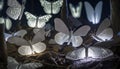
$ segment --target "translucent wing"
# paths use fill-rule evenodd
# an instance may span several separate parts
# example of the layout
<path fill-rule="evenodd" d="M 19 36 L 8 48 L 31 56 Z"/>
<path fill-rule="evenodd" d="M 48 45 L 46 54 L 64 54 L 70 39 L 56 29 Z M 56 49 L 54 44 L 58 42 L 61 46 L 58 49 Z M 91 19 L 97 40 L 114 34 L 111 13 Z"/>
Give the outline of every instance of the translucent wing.
<path fill-rule="evenodd" d="M 95 20 L 94 14 L 94 10 L 92 6 L 91 6 L 89 2 L 85 2 L 84 5 L 85 3 L 85 8 L 87 17 L 89 21 L 94 23 L 94 18 Z"/>
<path fill-rule="evenodd" d="M 29 44 L 25 39 L 13 36 L 14 37 L 10 37 L 8 40 L 9 43 L 14 44 L 19 46 L 22 45 L 29 45 Z"/>
<path fill-rule="evenodd" d="M 79 18 L 81 15 L 82 3 L 83 2 L 79 2 L 79 4 L 76 8 L 71 4 L 69 4 L 70 9 L 71 13 L 74 18 Z"/>
<path fill-rule="evenodd" d="M 0 0 L 0 11 L 3 9 L 4 1 L 2 0 Z"/>
<path fill-rule="evenodd" d="M 34 63 L 30 63 L 22 64 L 19 69 L 36 69 L 43 66 L 43 64 L 39 63 L 32 62 Z"/>
<path fill-rule="evenodd" d="M 55 38 L 55 42 L 60 45 L 63 45 L 63 43 L 68 41 L 69 37 L 70 36 L 63 33 L 59 32 L 61 33 L 58 33 L 56 34 L 54 40 Z"/>
<path fill-rule="evenodd" d="M 63 21 L 59 18 L 55 18 L 54 20 L 55 28 L 56 31 L 61 32 L 67 34 L 69 34 L 69 30 Z"/>
<path fill-rule="evenodd" d="M 56 14 L 59 13 L 60 10 L 60 6 L 61 8 L 63 4 L 63 0 L 59 0 L 52 3 L 52 14 Z"/>
<path fill-rule="evenodd" d="M 98 35 L 96 36 L 101 39 L 103 40 L 101 41 L 104 41 L 109 40 L 113 38 L 113 30 L 110 28 L 108 28 L 104 30 Z"/>
<path fill-rule="evenodd" d="M 46 50 L 46 45 L 44 43 L 40 42 L 37 43 L 32 45 L 34 52 L 39 53 L 40 53 Z"/>
<path fill-rule="evenodd" d="M 97 58 L 106 58 L 113 55 L 113 52 L 110 50 L 105 48 L 95 47 L 92 47 L 88 48 L 88 57 Z"/>
<path fill-rule="evenodd" d="M 21 55 L 32 55 L 33 53 L 33 51 L 30 46 L 27 46 L 25 45 L 18 48 L 18 53 Z"/>
<path fill-rule="evenodd" d="M 86 57 L 85 54 L 85 48 L 81 47 L 83 48 L 80 48 L 71 52 L 67 53 L 66 58 L 71 60 L 75 60 L 84 59 Z"/>
<path fill-rule="evenodd" d="M 28 21 L 27 22 L 28 26 L 33 28 L 36 27 L 37 19 L 37 17 L 32 14 L 28 12 L 25 12 L 26 17 Z"/>
<path fill-rule="evenodd" d="M 78 47 L 83 43 L 83 39 L 79 36 L 72 36 L 71 38 L 72 46 L 74 47 Z"/>
<path fill-rule="evenodd" d="M 53 13 L 50 11 L 52 10 L 51 5 L 51 3 L 45 0 L 39 0 L 41 4 L 41 5 L 43 8 L 45 12 L 45 13 L 49 14 Z"/>
<path fill-rule="evenodd" d="M 99 1 L 95 8 L 95 24 L 99 23 L 101 18 L 102 8 L 103 2 L 101 1 Z"/>
<path fill-rule="evenodd" d="M 32 42 L 33 44 L 41 41 L 45 40 L 45 30 L 43 29 L 39 29 L 39 32 L 36 33 L 32 40 Z"/>
<path fill-rule="evenodd" d="M 25 30 L 21 30 L 17 31 L 15 34 L 14 32 L 14 36 L 17 36 L 23 38 L 26 33 L 27 35 L 27 31 Z"/>
<path fill-rule="evenodd" d="M 8 66 L 7 64 L 7 69 L 16 69 L 17 68 L 19 64 L 14 58 L 10 57 L 7 58 Z"/>
<path fill-rule="evenodd" d="M 10 30 L 12 26 L 12 23 L 10 19 L 8 18 L 7 17 L 5 22 L 7 23 L 5 23 L 7 31 L 8 30 Z"/>
<path fill-rule="evenodd" d="M 96 35 L 99 35 L 104 29 L 108 28 L 111 24 L 110 25 L 110 20 L 107 18 L 103 20 L 98 29 L 96 33 Z"/>
<path fill-rule="evenodd" d="M 15 20 L 17 20 L 20 15 L 22 7 L 21 6 L 17 1 L 18 0 L 8 0 L 8 6 L 9 6 L 6 11 L 6 14 L 11 18 Z"/>
<path fill-rule="evenodd" d="M 46 22 L 48 22 L 52 16 L 50 15 L 45 15 L 38 18 L 37 28 L 43 28 L 46 24 Z"/>
<path fill-rule="evenodd" d="M 90 30 L 91 29 L 90 26 L 86 25 L 85 25 L 81 27 L 75 31 L 73 35 L 76 36 L 86 36 L 87 34 Z"/>

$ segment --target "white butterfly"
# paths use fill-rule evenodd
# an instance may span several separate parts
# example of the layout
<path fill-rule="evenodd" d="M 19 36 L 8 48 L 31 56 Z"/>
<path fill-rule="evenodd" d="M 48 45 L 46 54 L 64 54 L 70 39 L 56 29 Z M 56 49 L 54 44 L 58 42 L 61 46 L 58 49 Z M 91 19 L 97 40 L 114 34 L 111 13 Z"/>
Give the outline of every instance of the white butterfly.
<path fill-rule="evenodd" d="M 41 5 L 43 8 L 45 12 L 45 13 L 50 14 L 58 14 L 60 10 L 60 6 L 61 8 L 63 4 L 63 0 L 58 0 L 54 2 L 49 2 L 46 0 L 39 0 L 41 4 Z"/>
<path fill-rule="evenodd" d="M 99 1 L 95 8 L 95 9 L 89 4 L 91 3 L 85 2 L 85 8 L 88 20 L 94 24 L 98 24 L 101 18 L 102 8 L 103 2 L 101 1 Z"/>
<path fill-rule="evenodd" d="M 83 2 L 79 2 L 78 6 L 76 8 L 70 3 L 69 5 L 71 13 L 74 18 L 79 18 L 81 15 L 82 3 Z"/>
<path fill-rule="evenodd" d="M 11 34 L 5 33 L 4 34 L 5 39 L 7 42 L 9 38 L 12 37 L 16 36 L 19 37 L 23 38 L 26 33 L 27 35 L 27 31 L 25 30 L 20 30 L 16 32 Z"/>
<path fill-rule="evenodd" d="M 8 57 L 7 62 L 8 62 L 7 69 L 34 69 L 39 68 L 43 66 L 43 64 L 37 62 L 29 63 L 22 64 L 17 62 L 13 57 Z"/>
<path fill-rule="evenodd" d="M 68 42 L 68 46 L 71 42 L 72 44 L 73 47 L 77 47 L 81 45 L 83 41 L 82 37 L 80 36 L 86 36 L 87 34 L 90 30 L 90 26 L 86 25 L 79 28 L 75 31 L 69 30 L 68 28 L 63 21 L 59 18 L 55 18 L 54 23 L 55 21 L 55 30 L 59 32 L 59 34 L 58 32 L 55 36 L 55 39 L 56 43 L 60 44 L 61 46 L 64 42 Z"/>
<path fill-rule="evenodd" d="M 6 30 L 10 30 L 12 26 L 12 23 L 10 19 L 8 18 L 4 18 L 0 17 L 0 23 L 5 24 L 5 26 Z"/>
<path fill-rule="evenodd" d="M 0 0 L 0 11 L 3 9 L 4 1 L 2 0 Z"/>
<path fill-rule="evenodd" d="M 66 55 L 66 58 L 72 60 L 76 60 L 88 58 L 101 59 L 109 57 L 113 55 L 113 52 L 110 50 L 105 48 L 95 47 L 88 47 L 88 49 L 87 49 L 83 47 L 82 47 L 78 49 L 70 52 Z M 89 51 L 86 51 L 87 50 Z"/>
<path fill-rule="evenodd" d="M 16 0 L 8 0 L 7 4 L 8 4 L 9 7 L 7 8 L 6 13 L 9 17 L 15 20 L 17 20 L 19 17 L 19 21 L 20 20 L 23 14 L 23 13 L 25 6 L 26 0 L 21 1 L 23 2 L 22 5 Z"/>
<path fill-rule="evenodd" d="M 49 15 L 45 15 L 40 17 L 35 16 L 28 12 L 25 12 L 26 17 L 28 21 L 27 23 L 29 27 L 36 28 L 42 28 L 47 24 L 45 23 L 49 21 L 49 19 L 53 16 Z"/>
<path fill-rule="evenodd" d="M 110 24 L 110 20 L 107 18 L 105 19 L 104 19 L 102 23 L 100 25 L 95 35 L 92 35 L 93 38 L 97 41 L 101 42 L 109 40 L 111 40 L 113 36 L 113 32 L 112 28 L 109 28 Z"/>
<path fill-rule="evenodd" d="M 36 33 L 31 42 L 31 40 L 29 41 L 28 41 L 22 38 L 18 37 L 10 37 L 8 40 L 9 43 L 15 44 L 21 47 L 18 48 L 18 53 L 21 55 L 31 55 L 36 53 L 40 53 L 46 50 L 46 45 L 42 42 L 41 41 L 45 40 L 44 34 L 46 34 L 42 31 L 37 33 Z"/>

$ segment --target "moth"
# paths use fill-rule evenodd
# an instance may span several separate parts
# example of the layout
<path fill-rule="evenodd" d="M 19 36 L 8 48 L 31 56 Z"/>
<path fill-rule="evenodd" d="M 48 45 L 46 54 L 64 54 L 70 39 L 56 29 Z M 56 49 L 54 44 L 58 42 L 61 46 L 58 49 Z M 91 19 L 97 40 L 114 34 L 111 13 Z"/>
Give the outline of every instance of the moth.
<path fill-rule="evenodd" d="M 60 10 L 60 6 L 61 8 L 63 4 L 63 0 L 58 0 L 54 2 L 50 2 L 46 0 L 39 0 L 41 4 L 41 5 L 43 8 L 45 12 L 45 13 L 50 14 L 58 14 Z"/>
<path fill-rule="evenodd" d="M 15 20 L 19 19 L 20 20 L 23 14 L 25 8 L 26 0 L 22 0 L 22 5 L 16 0 L 8 0 L 7 5 L 9 6 L 6 11 L 6 14 L 11 18 Z"/>
<path fill-rule="evenodd" d="M 113 36 L 113 32 L 112 28 L 108 27 L 112 24 L 110 24 L 110 20 L 107 18 L 105 19 L 104 19 L 98 28 L 95 34 L 92 35 L 93 39 L 95 39 L 97 41 L 101 42 L 111 40 Z"/>
<path fill-rule="evenodd" d="M 12 21 L 8 18 L 4 18 L 0 17 L 0 23 L 5 24 L 5 26 L 6 30 L 10 30 L 12 26 Z"/>
<path fill-rule="evenodd" d="M 44 34 L 45 33 L 41 31 L 41 32 L 36 33 L 32 40 L 25 40 L 24 38 L 16 37 L 10 37 L 8 40 L 9 43 L 14 44 L 20 46 L 18 49 L 18 53 L 21 55 L 31 55 L 36 53 L 40 53 L 46 50 L 46 44 L 40 41 L 46 40 L 45 39 Z"/>
<path fill-rule="evenodd" d="M 101 59 L 109 57 L 113 55 L 113 52 L 111 50 L 104 48 L 96 47 L 92 47 L 84 48 L 86 47 L 82 47 L 76 50 L 74 50 L 72 51 L 67 53 L 66 58 L 70 60 L 83 60 L 89 58 L 97 59 Z M 86 52 L 86 50 L 87 50 L 87 51 Z"/>
<path fill-rule="evenodd" d="M 54 22 L 55 26 L 55 30 L 59 32 L 55 35 L 54 40 L 55 40 L 57 44 L 62 45 L 63 45 L 63 43 L 67 42 L 67 44 L 68 46 L 71 42 L 73 47 L 77 47 L 81 45 L 83 41 L 82 37 L 80 36 L 86 36 L 87 34 L 90 30 L 91 29 L 90 26 L 86 25 L 85 25 L 81 27 L 76 30 L 69 30 L 69 29 L 65 24 L 60 18 L 55 18 Z"/>
<path fill-rule="evenodd" d="M 28 21 L 27 22 L 28 26 L 32 28 L 43 28 L 46 24 L 46 22 L 48 22 L 52 16 L 50 15 L 46 15 L 38 17 L 28 12 L 25 12 L 26 17 Z"/>
<path fill-rule="evenodd" d="M 43 66 L 43 64 L 37 62 L 27 63 L 18 63 L 14 58 L 9 56 L 7 60 L 8 63 L 7 68 L 8 69 L 34 69 L 39 68 Z"/>
<path fill-rule="evenodd" d="M 93 8 L 89 2 L 84 2 L 86 13 L 88 20 L 94 24 L 98 24 L 100 22 L 102 11 L 103 2 L 101 1 L 99 1 L 96 6 L 95 9 Z"/>
<path fill-rule="evenodd" d="M 26 30 L 19 30 L 19 31 L 9 34 L 8 33 L 4 33 L 5 40 L 8 41 L 9 38 L 12 37 L 16 36 L 17 37 L 23 38 L 25 34 L 26 36 L 27 32 Z"/>
<path fill-rule="evenodd" d="M 74 18 L 79 18 L 81 16 L 82 6 L 82 2 L 79 2 L 78 6 L 74 7 L 71 3 L 69 5 L 71 13 Z"/>

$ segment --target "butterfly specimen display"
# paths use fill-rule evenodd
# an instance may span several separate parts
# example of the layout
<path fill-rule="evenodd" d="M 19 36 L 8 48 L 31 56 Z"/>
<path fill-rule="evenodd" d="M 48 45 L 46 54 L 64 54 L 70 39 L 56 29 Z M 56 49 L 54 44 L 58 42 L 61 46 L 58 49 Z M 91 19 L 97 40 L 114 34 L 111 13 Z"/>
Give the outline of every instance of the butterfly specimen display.
<path fill-rule="evenodd" d="M 95 8 L 95 9 L 92 7 L 90 3 L 86 1 L 87 2 L 84 2 L 86 12 L 88 20 L 94 24 L 98 24 L 100 21 L 102 12 L 102 8 L 103 2 L 101 1 L 98 2 Z"/>
<path fill-rule="evenodd" d="M 82 61 L 80 60 L 86 61 L 90 59 L 95 59 L 90 62 L 96 63 L 94 60 L 100 59 L 100 61 L 96 61 L 99 63 L 103 64 L 103 60 L 106 59 L 110 60 L 108 59 L 113 56 L 114 56 L 114 49 L 113 51 L 109 45 L 113 44 L 112 45 L 116 43 L 114 37 L 114 32 L 112 26 L 111 19 L 108 15 L 104 16 L 105 11 L 107 10 L 105 6 L 106 4 L 103 0 L 101 1 L 95 1 L 94 3 L 88 0 L 83 1 L 85 0 L 78 1 L 80 0 L 75 0 L 75 2 L 71 2 L 74 0 L 9 0 L 3 1 L 5 0 L 0 0 L 0 12 L 2 12 L 0 15 L 0 25 L 3 26 L 4 34 L 3 38 L 6 45 L 8 51 L 7 66 L 8 69 L 50 69 L 48 68 L 55 69 L 83 69 L 81 68 L 72 68 L 72 66 L 76 61 L 81 63 Z M 90 69 L 94 69 L 96 68 L 92 68 Z M 117 43 L 119 43 L 118 40 Z M 81 66 L 80 63 L 79 66 Z"/>

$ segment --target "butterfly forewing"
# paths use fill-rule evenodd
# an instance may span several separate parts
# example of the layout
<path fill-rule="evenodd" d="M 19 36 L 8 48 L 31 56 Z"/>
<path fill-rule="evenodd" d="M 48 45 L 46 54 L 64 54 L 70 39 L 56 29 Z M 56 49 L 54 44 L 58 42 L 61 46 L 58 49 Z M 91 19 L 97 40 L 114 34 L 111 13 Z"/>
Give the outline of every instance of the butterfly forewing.
<path fill-rule="evenodd" d="M 59 18 L 55 18 L 54 22 L 55 26 L 55 30 L 59 32 L 66 33 L 64 34 L 69 34 L 69 30 L 63 21 Z"/>
<path fill-rule="evenodd" d="M 90 26 L 86 25 L 83 26 L 76 30 L 73 34 L 75 36 L 86 36 L 87 34 L 90 30 L 91 29 Z"/>
<path fill-rule="evenodd" d="M 17 31 L 15 34 L 14 32 L 14 36 L 17 36 L 23 38 L 27 33 L 27 31 L 25 30 L 21 30 Z"/>
<path fill-rule="evenodd" d="M 7 23 L 5 23 L 7 31 L 8 30 L 10 30 L 12 26 L 12 23 L 10 19 L 8 18 L 7 17 L 5 22 Z"/>

